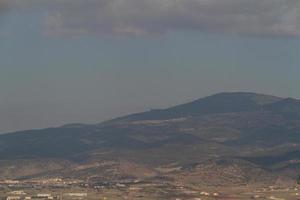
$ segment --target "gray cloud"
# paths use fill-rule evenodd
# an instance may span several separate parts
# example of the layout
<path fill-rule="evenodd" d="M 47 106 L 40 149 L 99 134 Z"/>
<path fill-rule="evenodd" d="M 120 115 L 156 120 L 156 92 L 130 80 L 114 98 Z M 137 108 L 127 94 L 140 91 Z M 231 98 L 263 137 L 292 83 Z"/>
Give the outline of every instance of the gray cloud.
<path fill-rule="evenodd" d="M 47 33 L 52 34 L 73 34 L 92 33 L 96 34 L 107 33 L 109 34 L 132 35 L 159 34 L 171 31 L 192 30 L 220 32 L 229 32 L 237 34 L 275 36 L 300 36 L 300 0 L 59 0 L 45 1 L 33 0 L 18 0 L 25 5 L 26 3 L 45 5 L 50 12 L 47 21 Z"/>
<path fill-rule="evenodd" d="M 0 0 L 0 14 L 1 14 L 5 13 L 8 9 L 8 5 L 9 5 L 7 0 Z"/>

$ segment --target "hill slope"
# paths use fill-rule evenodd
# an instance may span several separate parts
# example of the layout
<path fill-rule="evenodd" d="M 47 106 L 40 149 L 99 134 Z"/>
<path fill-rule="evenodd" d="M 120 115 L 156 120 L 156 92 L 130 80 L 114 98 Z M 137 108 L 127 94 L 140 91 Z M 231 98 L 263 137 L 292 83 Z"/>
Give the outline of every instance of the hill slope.
<path fill-rule="evenodd" d="M 166 109 L 150 111 L 131 115 L 94 125 L 67 125 L 62 127 L 40 130 L 32 130 L 0 135 L 0 164 L 3 168 L 0 172 L 0 178 L 16 175 L 13 171 L 4 170 L 14 165 L 28 163 L 45 162 L 52 163 L 54 159 L 56 164 L 49 164 L 49 169 L 44 171 L 27 171 L 23 175 L 28 176 L 54 175 L 71 176 L 88 176 L 99 173 L 106 177 L 113 176 L 103 172 L 103 163 L 115 163 L 110 165 L 104 165 L 110 168 L 121 169 L 117 166 L 134 166 L 142 171 L 146 171 L 154 176 L 162 173 L 159 169 L 175 164 L 179 171 L 175 171 L 169 175 L 178 177 L 186 175 L 205 176 L 196 169 L 208 169 L 204 166 L 214 165 L 218 171 L 235 169 L 237 176 L 224 177 L 224 182 L 262 181 L 258 176 L 265 176 L 267 181 L 279 175 L 284 175 L 288 171 L 296 177 L 300 171 L 297 164 L 300 159 L 300 127 L 300 104 L 298 100 L 282 98 L 259 94 L 238 92 L 240 93 L 222 93 L 204 98 L 185 104 Z M 191 171 L 183 166 L 198 165 Z M 255 177 L 248 178 L 250 172 L 255 172 Z M 18 172 L 16 177 L 21 177 L 23 173 Z M 226 161 L 226 165 L 222 164 L 218 160 Z M 63 170 L 66 166 L 70 166 L 68 170 Z M 206 175 L 214 171 L 208 171 Z M 227 175 L 233 173 L 228 171 Z"/>

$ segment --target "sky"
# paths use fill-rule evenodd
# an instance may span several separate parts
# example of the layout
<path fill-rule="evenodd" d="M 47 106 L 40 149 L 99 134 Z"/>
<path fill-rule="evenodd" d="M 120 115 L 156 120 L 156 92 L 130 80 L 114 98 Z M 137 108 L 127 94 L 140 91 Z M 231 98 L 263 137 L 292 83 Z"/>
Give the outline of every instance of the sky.
<path fill-rule="evenodd" d="M 246 91 L 263 93 L 286 97 L 300 98 L 300 66 L 300 0 L 58 0 L 0 0 L 0 132 L 4 132 L 58 126 L 70 123 L 97 123 L 120 116 L 156 108 L 164 108 L 194 100 L 215 93 L 227 91 Z"/>

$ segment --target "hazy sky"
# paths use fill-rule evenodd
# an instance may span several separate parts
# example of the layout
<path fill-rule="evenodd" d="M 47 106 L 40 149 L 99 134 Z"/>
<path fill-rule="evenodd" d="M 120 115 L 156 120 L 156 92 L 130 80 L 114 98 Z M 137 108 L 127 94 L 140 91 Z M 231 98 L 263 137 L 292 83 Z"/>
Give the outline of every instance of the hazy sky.
<path fill-rule="evenodd" d="M 95 123 L 118 116 L 155 108 L 163 108 L 192 100 L 211 94 L 224 91 L 249 91 L 300 98 L 300 66 L 300 0 L 59 0 L 0 0 L 0 132 L 62 125 L 66 123 Z"/>

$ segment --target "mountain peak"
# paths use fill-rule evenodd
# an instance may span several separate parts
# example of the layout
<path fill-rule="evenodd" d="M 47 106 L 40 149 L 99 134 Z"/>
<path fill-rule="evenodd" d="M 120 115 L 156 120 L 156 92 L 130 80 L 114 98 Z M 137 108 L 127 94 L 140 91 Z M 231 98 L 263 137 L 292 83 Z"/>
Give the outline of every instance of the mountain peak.
<path fill-rule="evenodd" d="M 206 97 L 207 98 L 225 98 L 234 99 L 236 98 L 247 99 L 251 100 L 255 103 L 259 105 L 263 105 L 276 102 L 285 99 L 283 98 L 271 95 L 257 93 L 251 92 L 221 92 L 223 93 L 219 93 Z"/>
<path fill-rule="evenodd" d="M 153 110 L 146 112 L 131 115 L 121 118 L 116 119 L 119 120 L 161 120 L 177 118 L 192 116 L 199 116 L 209 114 L 225 113 L 240 112 L 252 111 L 259 110 L 262 106 L 275 103 L 284 99 L 279 97 L 269 95 L 247 92 L 223 92 L 206 97 L 187 103 L 169 108 L 165 109 Z"/>

